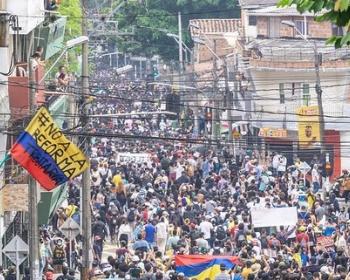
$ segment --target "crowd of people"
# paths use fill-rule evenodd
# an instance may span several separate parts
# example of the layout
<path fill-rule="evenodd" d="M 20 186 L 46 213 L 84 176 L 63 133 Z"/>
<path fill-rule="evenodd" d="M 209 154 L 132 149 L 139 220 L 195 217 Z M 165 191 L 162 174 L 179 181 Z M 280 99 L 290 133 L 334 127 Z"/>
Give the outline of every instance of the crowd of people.
<path fill-rule="evenodd" d="M 340 192 L 331 188 L 324 192 L 321 165 L 316 159 L 312 164 L 312 171 L 304 178 L 300 170 L 300 161 L 296 158 L 293 165 L 288 165 L 284 153 L 271 153 L 266 157 L 256 152 L 245 153 L 244 149 L 238 156 L 233 156 L 229 147 L 218 148 L 205 141 L 195 142 L 182 140 L 186 138 L 192 139 L 191 132 L 177 127 L 165 116 L 133 116 L 118 118 L 109 117 L 93 118 L 90 127 L 92 131 L 105 135 L 92 138 L 90 152 L 91 159 L 91 191 L 93 268 L 90 273 L 92 280 L 97 274 L 104 279 L 182 280 L 190 278 L 177 270 L 174 259 L 176 255 L 238 256 L 240 262 L 232 268 L 220 265 L 221 272 L 206 279 L 191 277 L 200 280 L 307 279 L 349 279 L 350 208 L 339 200 Z M 46 280 L 52 279 L 54 273 L 63 272 L 59 279 L 73 279 L 80 266 L 80 236 L 71 243 L 60 231 L 60 227 L 68 217 L 79 223 L 80 219 L 79 177 L 69 184 L 67 205 L 58 208 L 49 227 L 41 230 L 41 270 Z M 155 90 L 143 82 L 129 82 L 119 77 L 117 83 L 109 71 L 99 71 L 93 84 L 95 97 L 91 107 L 91 115 L 158 111 L 159 101 L 166 92 L 165 87 Z M 295 206 L 297 213 L 297 222 L 290 225 L 256 228 L 251 216 L 252 209 L 269 209 Z M 133 139 L 111 137 L 117 133 L 132 135 Z M 348 174 L 345 170 L 340 180 L 347 179 Z M 175 136 L 183 141 L 174 141 Z"/>

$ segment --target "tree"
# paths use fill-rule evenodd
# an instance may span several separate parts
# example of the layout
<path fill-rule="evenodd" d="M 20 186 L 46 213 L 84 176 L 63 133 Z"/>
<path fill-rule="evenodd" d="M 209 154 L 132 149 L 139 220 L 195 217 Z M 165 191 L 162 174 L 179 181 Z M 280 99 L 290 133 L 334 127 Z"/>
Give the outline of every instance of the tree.
<path fill-rule="evenodd" d="M 167 37 L 166 33 L 178 33 L 177 14 L 179 10 L 183 15 L 183 30 L 184 40 L 186 44 L 191 44 L 188 28 L 189 20 L 197 18 L 235 18 L 239 17 L 239 10 L 236 5 L 237 1 L 233 0 L 229 1 L 225 0 L 150 0 L 146 1 L 130 1 L 125 5 L 120 13 L 116 16 L 121 30 L 134 26 L 134 36 L 126 37 L 122 39 L 118 39 L 118 48 L 122 51 L 129 52 L 140 55 L 151 56 L 157 54 L 167 60 L 176 59 L 178 54 L 178 48 L 174 39 Z"/>
<path fill-rule="evenodd" d="M 58 10 L 61 16 L 67 16 L 67 22 L 65 30 L 65 35 L 64 40 L 65 42 L 69 40 L 80 36 L 81 34 L 82 11 L 81 9 L 80 0 L 70 0 L 68 1 L 61 1 L 61 3 Z M 69 51 L 69 65 L 67 65 L 70 71 L 76 72 L 79 68 L 77 57 L 80 52 L 81 54 L 81 47 L 77 47 Z"/>
<path fill-rule="evenodd" d="M 344 46 L 350 46 L 350 0 L 280 0 L 278 5 L 282 7 L 287 6 L 296 5 L 297 9 L 300 13 L 311 12 L 315 14 L 315 19 L 320 22 L 325 21 L 329 21 L 337 25 L 337 26 L 346 28 L 346 34 L 343 36 L 333 36 L 328 39 L 326 43 L 333 44 L 338 48 Z"/>

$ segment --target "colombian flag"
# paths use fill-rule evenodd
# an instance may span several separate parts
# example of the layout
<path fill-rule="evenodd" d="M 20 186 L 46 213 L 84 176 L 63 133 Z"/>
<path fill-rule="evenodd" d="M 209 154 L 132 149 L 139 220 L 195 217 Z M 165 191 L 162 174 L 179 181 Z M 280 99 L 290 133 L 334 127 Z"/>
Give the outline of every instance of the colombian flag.
<path fill-rule="evenodd" d="M 16 142 L 13 146 L 10 152 L 13 158 L 35 178 L 40 183 L 42 187 L 49 191 L 58 186 L 77 176 L 85 170 L 89 165 L 88 161 L 85 156 L 78 147 L 67 139 L 59 128 L 54 122 L 46 108 L 42 107 L 37 112 L 25 130 L 21 133 Z"/>
<path fill-rule="evenodd" d="M 232 269 L 235 265 L 239 264 L 238 257 L 234 257 L 230 256 L 227 257 L 223 256 L 213 256 L 191 255 L 178 255 L 175 257 L 176 269 L 177 274 L 183 272 L 186 277 L 195 278 L 198 280 L 203 280 L 207 279 L 214 280 L 216 276 L 220 273 L 220 265 L 224 264 L 227 270 Z"/>

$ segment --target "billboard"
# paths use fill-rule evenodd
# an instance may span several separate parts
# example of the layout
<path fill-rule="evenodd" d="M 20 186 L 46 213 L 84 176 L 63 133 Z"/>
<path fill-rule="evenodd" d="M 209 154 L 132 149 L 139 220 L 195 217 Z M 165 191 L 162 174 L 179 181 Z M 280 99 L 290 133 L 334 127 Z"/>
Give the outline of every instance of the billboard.
<path fill-rule="evenodd" d="M 306 149 L 315 148 L 320 146 L 320 133 L 319 114 L 319 110 L 318 106 L 302 106 L 297 110 L 298 120 L 298 127 L 299 149 Z"/>

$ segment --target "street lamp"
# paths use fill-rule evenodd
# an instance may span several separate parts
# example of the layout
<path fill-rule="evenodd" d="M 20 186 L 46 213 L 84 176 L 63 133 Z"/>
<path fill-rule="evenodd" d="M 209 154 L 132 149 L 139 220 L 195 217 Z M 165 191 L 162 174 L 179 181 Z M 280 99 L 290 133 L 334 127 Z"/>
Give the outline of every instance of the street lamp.
<path fill-rule="evenodd" d="M 315 65 L 314 64 L 315 69 L 316 81 L 315 89 L 317 94 L 317 99 L 319 110 L 319 115 L 320 137 L 320 142 L 321 157 L 324 156 L 325 149 L 324 148 L 324 133 L 325 129 L 324 116 L 322 98 L 322 91 L 320 79 L 320 69 L 319 71 L 320 63 L 320 55 L 318 51 L 317 45 L 315 40 L 313 40 L 313 46 Z M 300 35 L 303 40 L 309 43 L 311 41 L 307 39 L 306 35 L 301 32 L 296 26 L 294 22 L 286 20 L 284 20 L 280 22 L 287 26 L 294 28 L 295 31 Z"/>
<path fill-rule="evenodd" d="M 182 49 L 185 53 L 185 59 L 188 63 L 189 62 L 187 52 L 188 51 L 190 55 L 190 62 L 193 62 L 192 52 L 190 48 L 183 42 L 182 43 L 182 47 L 181 47 Z M 175 34 L 171 33 L 166 33 L 167 36 L 174 39 L 177 43 L 179 46 L 180 49 L 180 43 L 179 36 Z"/>
<path fill-rule="evenodd" d="M 86 36 L 81 36 L 70 40 L 66 42 L 66 44 L 61 53 L 51 66 L 47 71 L 39 82 L 38 84 L 41 84 L 49 74 L 56 65 L 65 54 L 71 49 L 79 45 L 81 45 L 88 42 L 89 40 L 90 39 Z"/>

